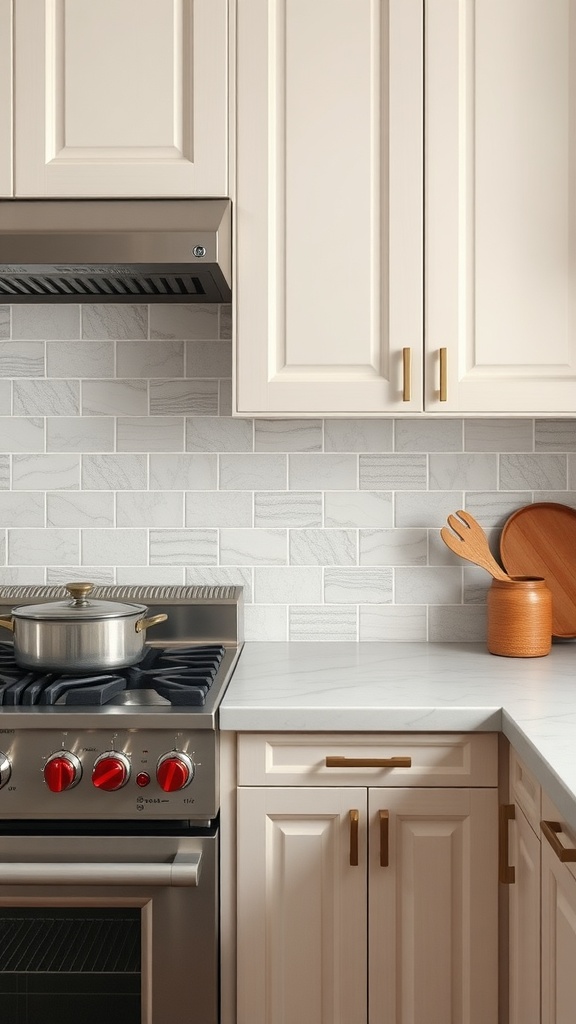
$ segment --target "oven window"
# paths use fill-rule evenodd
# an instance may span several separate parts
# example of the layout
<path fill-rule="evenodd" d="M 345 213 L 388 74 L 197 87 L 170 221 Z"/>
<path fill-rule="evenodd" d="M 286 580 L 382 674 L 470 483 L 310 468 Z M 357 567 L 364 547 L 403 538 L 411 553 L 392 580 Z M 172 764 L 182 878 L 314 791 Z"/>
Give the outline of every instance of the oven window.
<path fill-rule="evenodd" d="M 49 1020 L 62 1024 L 101 1024 L 102 1020 L 122 1020 L 123 1024 L 141 1024 L 141 917 L 139 908 L 49 907 L 25 908 L 1 907 L 0 912 L 0 1020 L 14 1024 L 46 1024 Z"/>

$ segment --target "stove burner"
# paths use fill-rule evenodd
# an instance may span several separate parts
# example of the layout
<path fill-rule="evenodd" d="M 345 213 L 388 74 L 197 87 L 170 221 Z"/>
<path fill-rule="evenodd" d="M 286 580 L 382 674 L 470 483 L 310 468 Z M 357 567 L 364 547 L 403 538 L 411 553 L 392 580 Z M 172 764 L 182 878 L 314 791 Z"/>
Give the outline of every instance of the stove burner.
<path fill-rule="evenodd" d="M 99 674 L 68 674 L 33 672 L 19 667 L 14 660 L 13 644 L 0 642 L 0 706 L 22 706 L 62 704 L 88 707 L 122 703 L 146 704 L 157 703 L 199 708 L 205 704 L 207 694 L 216 676 L 225 651 L 224 647 L 218 644 L 165 648 L 149 648 L 141 662 L 128 668 Z"/>

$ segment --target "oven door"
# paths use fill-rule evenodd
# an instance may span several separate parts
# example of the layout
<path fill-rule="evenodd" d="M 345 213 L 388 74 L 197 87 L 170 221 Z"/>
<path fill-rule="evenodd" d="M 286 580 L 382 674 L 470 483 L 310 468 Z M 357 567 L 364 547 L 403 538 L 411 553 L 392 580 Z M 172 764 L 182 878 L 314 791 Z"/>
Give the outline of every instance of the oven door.
<path fill-rule="evenodd" d="M 185 835 L 45 835 L 40 828 L 35 835 L 0 835 L 0 1020 L 23 1024 L 43 1024 L 53 1020 L 65 1024 L 122 1020 L 123 1024 L 173 1024 L 176 1019 L 192 1024 L 218 1024 L 217 830 L 202 829 Z"/>

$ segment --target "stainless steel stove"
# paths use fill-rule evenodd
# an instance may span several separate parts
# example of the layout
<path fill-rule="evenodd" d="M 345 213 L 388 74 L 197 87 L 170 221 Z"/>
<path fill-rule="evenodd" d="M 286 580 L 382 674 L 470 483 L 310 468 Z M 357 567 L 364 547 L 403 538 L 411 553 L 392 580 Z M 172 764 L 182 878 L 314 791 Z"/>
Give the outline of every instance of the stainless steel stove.
<path fill-rule="evenodd" d="M 122 1019 L 125 1024 L 169 1024 L 180 1017 L 192 1024 L 219 1024 L 219 839 L 218 708 L 242 648 L 242 589 L 233 587 L 97 587 L 94 598 L 145 604 L 151 615 L 166 613 L 137 666 L 103 674 L 78 675 L 73 664 L 65 674 L 22 671 L 15 663 L 10 632 L 0 627 L 0 832 L 0 1019 L 32 1024 L 46 1019 L 75 1020 L 91 1012 L 90 1019 Z M 21 587 L 0 589 L 0 616 L 9 616 L 12 608 L 66 598 L 64 587 Z M 129 946 L 134 955 L 120 959 L 111 954 Z"/>
<path fill-rule="evenodd" d="M 218 757 L 217 710 L 241 650 L 243 601 L 241 587 L 116 587 L 94 587 L 95 599 L 146 603 L 152 615 L 166 612 L 168 620 L 156 626 L 141 663 L 117 672 L 77 674 L 72 664 L 67 674 L 32 672 L 16 666 L 9 631 L 0 629 L 7 639 L 0 642 L 0 817 L 181 818 L 209 821 L 218 814 Z M 9 614 L 12 607 L 62 599 L 67 593 L 61 587 L 13 587 L 0 590 L 0 615 Z"/>

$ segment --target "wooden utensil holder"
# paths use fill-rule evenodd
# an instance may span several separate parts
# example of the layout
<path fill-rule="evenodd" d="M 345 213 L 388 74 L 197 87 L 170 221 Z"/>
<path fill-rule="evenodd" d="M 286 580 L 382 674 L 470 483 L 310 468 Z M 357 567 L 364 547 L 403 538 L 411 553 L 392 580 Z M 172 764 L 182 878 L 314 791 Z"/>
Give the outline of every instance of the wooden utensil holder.
<path fill-rule="evenodd" d="M 488 592 L 487 603 L 488 614 L 487 645 L 490 653 L 508 657 L 539 657 L 548 654 L 551 648 L 552 624 L 552 594 L 542 577 L 512 577 L 509 582 L 494 579 Z"/>

